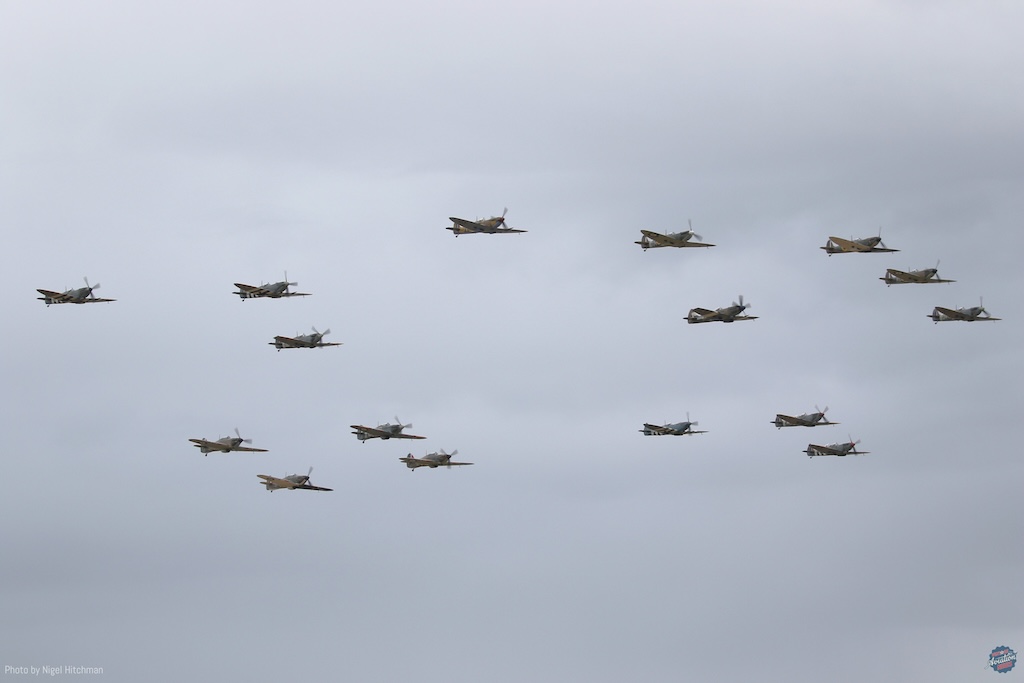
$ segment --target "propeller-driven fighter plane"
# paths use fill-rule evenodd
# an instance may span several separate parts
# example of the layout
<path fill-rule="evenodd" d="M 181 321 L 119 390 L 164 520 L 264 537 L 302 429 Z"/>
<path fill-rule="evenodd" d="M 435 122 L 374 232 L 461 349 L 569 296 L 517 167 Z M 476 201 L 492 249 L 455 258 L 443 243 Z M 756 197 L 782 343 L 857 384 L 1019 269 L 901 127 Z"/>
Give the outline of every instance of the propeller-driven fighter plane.
<path fill-rule="evenodd" d="M 689 311 L 687 318 L 688 323 L 692 324 L 714 322 L 721 322 L 730 323 L 735 321 L 752 320 L 757 318 L 757 316 L 740 315 L 743 311 L 751 306 L 751 304 L 744 304 L 742 295 L 739 295 L 739 302 L 733 302 L 731 306 L 720 308 L 713 311 L 708 309 L 698 308 L 694 308 Z"/>
<path fill-rule="evenodd" d="M 689 229 L 683 232 L 663 234 L 641 229 L 642 236 L 641 240 L 634 242 L 646 250 L 650 248 L 671 247 L 683 248 L 690 247 L 713 247 L 713 244 L 699 242 L 704 238 L 692 231 L 692 222 L 688 220 Z M 699 241 L 690 241 L 694 239 Z"/>
<path fill-rule="evenodd" d="M 829 256 L 836 253 L 873 253 L 896 252 L 900 250 L 887 248 L 880 236 L 881 229 L 879 235 L 860 239 L 845 239 L 833 236 L 830 236 L 828 242 L 821 249 L 825 250 Z"/>
<path fill-rule="evenodd" d="M 646 436 L 672 435 L 676 436 L 683 435 L 689 435 L 707 433 L 705 430 L 694 430 L 693 427 L 699 424 L 695 421 L 690 421 L 688 412 L 686 421 L 677 423 L 669 423 L 660 426 L 648 423 L 644 423 L 643 427 L 640 431 Z"/>
<path fill-rule="evenodd" d="M 329 328 L 322 332 L 313 327 L 313 334 L 305 335 L 296 335 L 295 337 L 275 336 L 275 341 L 267 343 L 275 346 L 278 351 L 285 348 L 318 348 L 343 345 L 340 343 L 335 343 L 323 342 L 322 338 L 331 332 Z"/>
<path fill-rule="evenodd" d="M 952 283 L 956 281 L 944 279 L 938 277 L 937 269 L 938 267 L 938 261 L 935 267 L 920 270 L 908 271 L 902 271 L 895 269 L 889 268 L 884 276 L 880 278 L 889 286 L 895 284 L 903 284 Z"/>
<path fill-rule="evenodd" d="M 860 443 L 860 440 L 854 441 L 832 444 L 825 446 L 810 444 L 804 452 L 810 457 L 819 456 L 836 456 L 843 457 L 850 454 L 857 455 L 869 454 L 869 452 L 856 450 L 856 444 Z"/>
<path fill-rule="evenodd" d="M 252 442 L 252 440 L 242 438 L 237 427 L 235 429 L 236 437 L 222 437 L 215 441 L 211 441 L 204 439 L 197 439 L 193 438 L 187 439 L 205 455 L 211 452 L 223 452 L 225 453 L 233 451 L 254 452 L 267 452 L 267 449 L 254 448 L 242 446 L 243 443 L 247 444 Z"/>
<path fill-rule="evenodd" d="M 65 304 L 69 303 L 78 304 L 105 302 L 112 302 L 116 300 L 112 299 L 99 298 L 94 295 L 94 290 L 100 288 L 100 282 L 95 285 L 90 285 L 86 277 L 84 279 L 86 285 L 84 288 L 70 289 L 63 292 L 58 292 L 41 289 L 36 290 L 44 296 L 38 298 L 46 303 L 47 307 L 53 304 Z"/>
<path fill-rule="evenodd" d="M 824 410 L 818 409 L 816 405 L 816 412 L 801 415 L 795 417 L 782 414 L 777 414 L 773 424 L 778 428 L 799 426 L 808 427 L 835 425 L 840 423 L 830 421 L 825 417 L 825 413 L 829 410 L 827 405 Z"/>
<path fill-rule="evenodd" d="M 963 321 L 967 322 L 980 321 L 997 321 L 1001 318 L 992 317 L 983 306 L 983 301 L 979 300 L 979 306 L 977 307 L 950 309 L 942 307 L 935 307 L 932 313 L 928 316 L 936 323 L 943 321 Z"/>
<path fill-rule="evenodd" d="M 240 296 L 243 301 L 250 298 L 279 298 L 301 296 L 309 296 L 309 293 L 292 292 L 289 288 L 292 286 L 297 286 L 298 282 L 289 282 L 285 271 L 285 281 L 269 284 L 262 284 L 258 286 L 254 286 L 241 283 L 234 283 L 239 291 L 233 293 Z"/>
<path fill-rule="evenodd" d="M 425 467 L 436 468 L 440 466 L 448 467 L 472 465 L 474 463 L 464 462 L 454 462 L 450 459 L 458 453 L 457 449 L 450 454 L 441 449 L 439 452 L 431 453 L 425 455 L 421 458 L 414 457 L 411 453 L 406 457 L 399 458 L 403 462 L 412 470 L 421 467 Z"/>
<path fill-rule="evenodd" d="M 265 486 L 267 490 L 272 492 L 277 489 L 298 489 L 320 491 L 333 491 L 333 489 L 322 487 L 314 486 L 309 483 L 312 467 L 310 467 L 306 475 L 300 475 L 294 474 L 279 478 L 268 475 L 261 474 L 256 476 L 262 481 L 260 483 Z"/>
<path fill-rule="evenodd" d="M 426 437 L 403 433 L 404 429 L 412 427 L 412 424 L 402 424 L 399 418 L 396 415 L 396 424 L 385 423 L 373 428 L 360 425 L 351 425 L 352 430 L 356 430 L 352 432 L 361 441 L 365 443 L 368 439 L 379 438 L 385 441 L 392 438 L 405 439 L 425 439 Z"/>
<path fill-rule="evenodd" d="M 516 229 L 508 227 L 505 222 L 505 216 L 507 212 L 506 207 L 500 217 L 493 217 L 477 221 L 472 221 L 455 217 L 448 217 L 454 224 L 446 229 L 452 230 L 456 237 L 461 234 L 476 233 L 496 234 L 500 233 L 504 234 L 509 233 L 523 233 L 527 230 Z"/>

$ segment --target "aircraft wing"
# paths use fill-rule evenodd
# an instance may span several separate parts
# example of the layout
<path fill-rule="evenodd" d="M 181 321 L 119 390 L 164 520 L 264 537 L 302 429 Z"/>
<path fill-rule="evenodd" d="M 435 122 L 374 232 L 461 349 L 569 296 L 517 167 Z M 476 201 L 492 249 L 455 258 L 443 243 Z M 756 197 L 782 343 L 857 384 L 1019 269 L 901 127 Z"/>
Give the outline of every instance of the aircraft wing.
<path fill-rule="evenodd" d="M 881 279 L 888 284 L 898 284 L 914 282 L 922 282 L 924 281 L 914 277 L 910 274 L 906 272 L 889 268 Z"/>
<path fill-rule="evenodd" d="M 523 233 L 527 232 L 526 230 L 507 227 L 503 228 L 495 228 L 493 232 L 500 233 Z"/>
<path fill-rule="evenodd" d="M 959 311 L 942 307 L 935 307 L 935 311 L 937 311 L 948 318 L 952 320 L 966 320 L 966 316 L 965 316 Z"/>
<path fill-rule="evenodd" d="M 644 428 L 638 431 L 645 432 L 649 432 L 653 435 L 666 435 L 673 432 L 666 427 L 647 423 L 644 423 Z"/>
<path fill-rule="evenodd" d="M 334 491 L 330 488 L 314 486 L 309 484 L 303 484 L 299 485 L 293 484 L 291 488 L 298 489 L 310 490 L 319 491 Z"/>
<path fill-rule="evenodd" d="M 275 336 L 275 341 L 267 344 L 275 345 L 281 348 L 314 348 L 316 345 L 310 342 L 283 336 Z"/>
<path fill-rule="evenodd" d="M 408 439 L 426 439 L 426 436 L 422 436 L 400 433 L 395 434 L 391 434 L 389 438 Z"/>
<path fill-rule="evenodd" d="M 203 439 L 199 439 L 189 438 L 188 440 L 193 443 L 195 447 L 204 448 L 211 450 L 223 450 L 224 444 L 213 442 Z"/>
<path fill-rule="evenodd" d="M 809 455 L 846 455 L 837 450 L 824 446 L 809 444 L 805 452 Z"/>
<path fill-rule="evenodd" d="M 267 449 L 256 448 L 243 446 L 238 446 L 230 448 L 231 451 L 250 452 L 268 452 Z"/>
<path fill-rule="evenodd" d="M 694 308 L 689 311 L 687 318 L 688 322 L 692 324 L 697 323 L 702 323 L 714 321 L 720 319 L 717 311 L 700 308 Z"/>
<path fill-rule="evenodd" d="M 81 304 L 88 303 L 111 302 L 116 301 L 113 299 L 102 298 L 89 296 L 81 299 L 68 299 L 72 303 L 76 303 Z"/>
<path fill-rule="evenodd" d="M 260 286 L 254 286 L 241 283 L 234 283 L 239 290 L 240 293 L 243 293 L 251 297 L 264 297 L 272 295 L 270 291 Z"/>
<path fill-rule="evenodd" d="M 788 415 L 778 414 L 773 422 L 776 426 L 806 426 L 807 422 Z"/>
<path fill-rule="evenodd" d="M 277 297 L 285 297 L 304 296 L 308 296 L 312 294 L 308 293 L 303 293 L 287 291 L 277 295 Z"/>
<path fill-rule="evenodd" d="M 263 484 L 270 484 L 278 488 L 292 488 L 297 487 L 295 483 L 286 479 L 274 477 L 275 476 L 261 474 L 256 476 L 261 479 Z"/>
<path fill-rule="evenodd" d="M 759 318 L 757 316 L 738 315 L 724 321 L 729 322 L 738 321 L 753 320 Z"/>
<path fill-rule="evenodd" d="M 671 239 L 668 236 L 652 231 L 641 229 L 642 234 L 658 246 L 681 246 L 680 241 Z"/>
<path fill-rule="evenodd" d="M 833 236 L 829 236 L 829 240 L 836 246 L 837 251 L 846 252 L 864 252 L 871 251 L 871 248 L 851 240 L 846 239 Z M 828 246 L 824 247 L 824 249 L 828 250 Z"/>
<path fill-rule="evenodd" d="M 37 289 L 37 293 L 38 292 L 48 299 L 59 300 L 67 298 L 64 293 L 41 289 Z"/>
<path fill-rule="evenodd" d="M 454 462 L 450 461 L 443 464 L 443 466 L 447 467 L 452 466 L 465 466 L 472 465 L 475 463 L 467 462 Z"/>
<path fill-rule="evenodd" d="M 455 226 L 467 230 L 477 232 L 485 230 L 485 226 L 475 222 L 455 217 L 449 217 Z"/>
<path fill-rule="evenodd" d="M 388 432 L 374 428 L 358 425 L 350 425 L 350 428 L 356 430 L 356 432 L 365 434 L 367 438 L 382 438 L 385 436 L 391 437 L 392 435 Z"/>

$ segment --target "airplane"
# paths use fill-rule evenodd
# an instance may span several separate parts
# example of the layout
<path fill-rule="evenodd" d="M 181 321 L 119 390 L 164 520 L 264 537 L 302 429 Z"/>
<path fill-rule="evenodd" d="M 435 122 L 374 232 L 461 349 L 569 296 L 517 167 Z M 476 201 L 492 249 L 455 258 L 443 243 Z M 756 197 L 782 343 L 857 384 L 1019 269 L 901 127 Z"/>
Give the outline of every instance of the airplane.
<path fill-rule="evenodd" d="M 645 252 L 649 248 L 672 247 L 712 247 L 716 245 L 696 241 L 690 241 L 693 237 L 697 240 L 703 240 L 701 236 L 692 231 L 692 222 L 688 220 L 689 229 L 685 231 L 674 233 L 662 234 L 655 232 L 641 229 L 642 236 L 641 240 L 634 242 L 642 247 Z"/>
<path fill-rule="evenodd" d="M 300 296 L 309 296 L 309 293 L 290 292 L 289 286 L 297 286 L 298 282 L 289 282 L 287 276 L 287 271 L 285 271 L 285 281 L 269 284 L 262 284 L 259 286 L 254 286 L 241 283 L 234 283 L 239 291 L 232 292 L 240 297 L 243 301 L 250 298 L 278 298 Z"/>
<path fill-rule="evenodd" d="M 323 332 L 319 332 L 314 325 L 313 330 L 313 334 L 307 335 L 296 335 L 295 337 L 275 336 L 275 341 L 267 343 L 275 346 L 279 352 L 282 348 L 318 348 L 342 345 L 342 343 L 333 343 L 323 342 L 322 338 L 331 332 L 329 328 Z"/>
<path fill-rule="evenodd" d="M 485 233 L 489 234 L 506 233 L 523 233 L 528 231 L 506 227 L 499 227 L 505 225 L 505 216 L 507 212 L 507 208 L 505 208 L 501 216 L 477 221 L 472 221 L 455 217 L 448 217 L 453 222 L 453 226 L 446 228 L 452 231 L 457 238 L 460 234 L 475 233 Z"/>
<path fill-rule="evenodd" d="M 406 428 L 411 428 L 412 424 L 402 424 L 399 418 L 396 415 L 396 424 L 385 423 L 373 428 L 360 425 L 353 425 L 349 426 L 355 431 L 351 432 L 361 441 L 364 442 L 369 439 L 378 438 L 385 440 L 392 438 L 407 439 L 424 439 L 427 437 L 401 433 Z"/>
<path fill-rule="evenodd" d="M 916 283 L 920 284 L 931 283 L 952 283 L 956 281 L 939 278 L 937 272 L 938 260 L 934 268 L 906 272 L 891 268 L 887 269 L 886 274 L 880 279 L 886 282 L 887 286 L 895 284 L 903 284 Z"/>
<path fill-rule="evenodd" d="M 657 435 L 689 435 L 707 433 L 705 430 L 694 430 L 691 428 L 699 423 L 695 421 L 690 422 L 688 412 L 686 422 L 670 423 L 660 426 L 648 423 L 644 423 L 643 429 L 639 430 L 646 436 Z"/>
<path fill-rule="evenodd" d="M 694 308 L 689 311 L 687 318 L 689 324 L 705 323 L 718 321 L 728 323 L 736 321 L 750 320 L 757 319 L 757 316 L 750 316 L 740 315 L 743 311 L 752 305 L 743 303 L 743 295 L 739 295 L 739 303 L 735 302 L 730 306 L 717 309 L 713 311 L 701 308 Z"/>
<path fill-rule="evenodd" d="M 98 298 L 93 293 L 94 290 L 100 288 L 100 282 L 93 286 L 89 285 L 87 278 L 83 278 L 87 287 L 75 289 L 70 289 L 63 292 L 57 292 L 41 289 L 36 290 L 44 296 L 37 298 L 43 300 L 47 306 L 54 304 L 64 304 L 68 303 L 79 304 L 103 302 L 112 302 L 116 300 L 112 299 Z"/>
<path fill-rule="evenodd" d="M 256 452 L 267 452 L 267 450 L 242 446 L 243 443 L 251 443 L 251 439 L 242 439 L 237 427 L 235 429 L 236 437 L 222 437 L 215 441 L 211 441 L 204 439 L 197 439 L 193 438 L 187 439 L 205 455 L 211 452 L 223 452 L 225 453 L 233 451 Z"/>
<path fill-rule="evenodd" d="M 928 316 L 936 323 L 943 321 L 964 321 L 968 322 L 979 321 L 997 321 L 1001 318 L 992 317 L 983 306 L 983 301 L 979 298 L 979 306 L 977 307 L 951 309 L 942 307 L 935 307 L 932 313 Z"/>
<path fill-rule="evenodd" d="M 821 249 L 825 250 L 829 256 L 836 253 L 872 253 L 897 252 L 900 250 L 894 249 L 890 249 L 886 247 L 880 236 L 881 229 L 880 228 L 878 236 L 849 240 L 833 236 L 830 236 L 828 242 Z"/>
<path fill-rule="evenodd" d="M 259 482 L 265 486 L 267 490 L 272 492 L 277 489 L 299 489 L 319 491 L 333 491 L 333 489 L 322 487 L 314 486 L 309 483 L 310 475 L 313 468 L 311 466 L 306 475 L 288 475 L 282 478 L 272 477 L 274 476 L 260 474 L 256 476 L 263 481 Z"/>
<path fill-rule="evenodd" d="M 412 470 L 421 467 L 437 468 L 439 466 L 444 466 L 446 467 L 472 465 L 474 463 L 464 462 L 452 462 L 450 459 L 458 453 L 457 449 L 450 454 L 441 449 L 440 452 L 431 453 L 427 454 L 421 458 L 414 457 L 411 453 L 399 460 L 403 462 Z"/>
<path fill-rule="evenodd" d="M 829 421 L 825 416 L 828 406 L 822 411 L 816 405 L 816 412 L 802 415 L 795 417 L 782 414 L 777 414 L 773 423 L 777 428 L 798 426 L 809 427 L 835 425 L 839 423 Z"/>
<path fill-rule="evenodd" d="M 836 456 L 843 457 L 849 454 L 859 455 L 868 454 L 869 452 L 856 450 L 856 444 L 860 443 L 860 440 L 854 441 L 832 444 L 825 446 L 810 444 L 804 452 L 810 457 L 817 456 Z"/>

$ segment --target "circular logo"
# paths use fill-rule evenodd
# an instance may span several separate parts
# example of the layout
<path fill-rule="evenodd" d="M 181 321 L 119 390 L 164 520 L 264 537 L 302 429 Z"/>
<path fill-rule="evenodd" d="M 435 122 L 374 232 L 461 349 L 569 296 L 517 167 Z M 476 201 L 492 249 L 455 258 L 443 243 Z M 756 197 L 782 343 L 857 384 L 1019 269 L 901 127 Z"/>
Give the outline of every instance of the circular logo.
<path fill-rule="evenodd" d="M 989 665 L 995 672 L 1004 673 L 1008 672 L 1014 668 L 1017 656 L 1015 651 L 1006 646 L 998 646 L 991 651 L 989 658 Z"/>

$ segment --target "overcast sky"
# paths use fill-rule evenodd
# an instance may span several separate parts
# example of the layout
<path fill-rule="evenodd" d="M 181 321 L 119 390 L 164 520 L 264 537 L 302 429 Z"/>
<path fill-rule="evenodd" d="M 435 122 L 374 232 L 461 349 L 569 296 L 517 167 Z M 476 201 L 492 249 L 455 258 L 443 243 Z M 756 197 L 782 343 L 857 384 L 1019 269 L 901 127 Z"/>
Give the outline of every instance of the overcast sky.
<path fill-rule="evenodd" d="M 0 3 L 0 216 L 4 289 L 4 492 L 0 505 L 0 665 L 103 667 L 105 681 L 739 681 L 992 680 L 986 656 L 998 644 L 1024 649 L 1021 434 L 1024 259 L 1024 8 L 1013 2 L 514 2 L 99 2 Z M 680 231 L 689 220 L 714 249 L 641 251 L 639 230 Z M 242 301 L 231 283 L 277 282 L 286 272 L 310 298 Z M 34 290 L 82 287 L 84 276 L 115 303 L 45 307 Z M 755 322 L 687 326 L 688 309 L 725 307 L 743 293 Z M 500 215 L 526 234 L 451 236 L 448 218 Z M 392 421 L 397 415 L 427 441 L 357 441 L 348 426 Z M 228 436 L 235 427 L 269 453 L 199 454 L 186 439 Z M 825 256 L 827 236 L 864 237 L 879 234 L 895 254 Z M 885 268 L 924 269 L 938 262 L 948 285 L 884 287 Z M 444 448 L 475 466 L 410 472 L 397 458 Z M 255 475 L 304 473 L 313 466 L 312 482 L 334 492 L 264 491 Z M 932 324 L 930 310 L 979 303 L 1002 322 Z M 272 337 L 308 333 L 314 325 L 343 347 L 275 352 Z M 775 430 L 774 414 L 811 412 L 819 404 L 839 426 Z M 642 424 L 683 421 L 688 413 L 708 433 L 690 437 L 642 437 Z M 805 448 L 854 438 L 869 456 L 807 459 Z"/>

